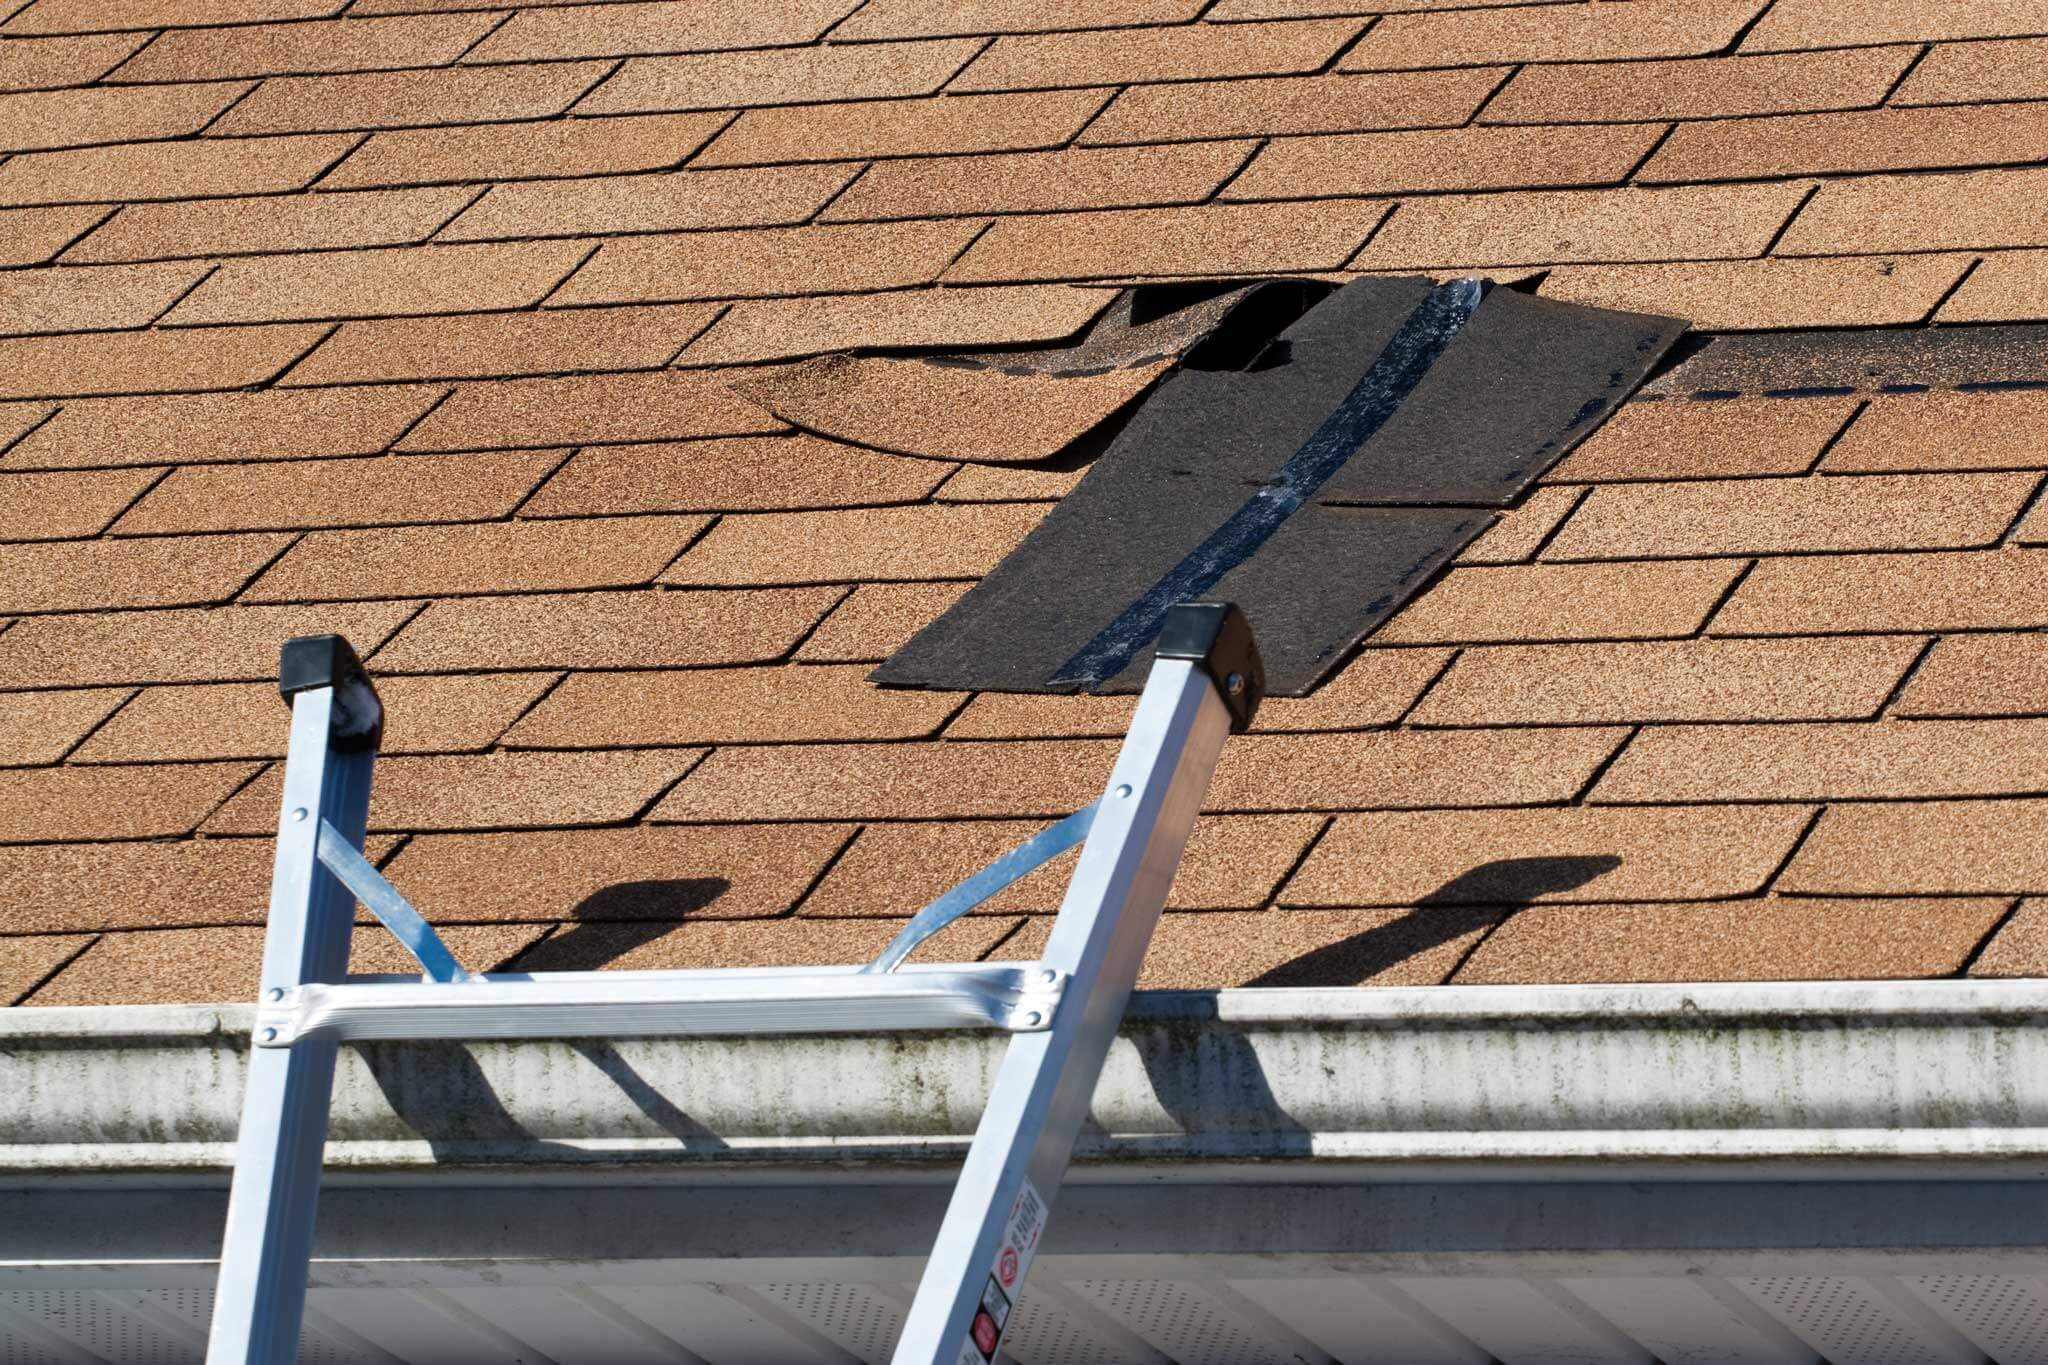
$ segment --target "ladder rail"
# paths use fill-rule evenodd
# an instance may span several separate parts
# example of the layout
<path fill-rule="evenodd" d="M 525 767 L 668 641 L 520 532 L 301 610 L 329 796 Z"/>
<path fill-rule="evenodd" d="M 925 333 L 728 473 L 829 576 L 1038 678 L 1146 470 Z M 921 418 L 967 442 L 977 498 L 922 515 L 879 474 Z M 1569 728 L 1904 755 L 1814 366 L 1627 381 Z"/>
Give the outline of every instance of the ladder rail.
<path fill-rule="evenodd" d="M 996 1028 L 1012 1035 L 896 1351 L 895 1365 L 992 1365 L 1227 734 L 1247 727 L 1264 688 L 1259 661 L 1243 616 L 1225 604 L 1176 607 L 1102 798 L 939 899 L 875 963 L 830 968 L 471 974 L 462 971 L 417 913 L 361 856 L 382 708 L 359 662 L 340 636 L 303 637 L 286 643 L 279 686 L 293 706 L 266 946 L 206 1365 L 288 1365 L 297 1357 L 338 1043 L 348 1039 L 639 1036 Z M 1087 837 L 1040 962 L 896 966 L 936 924 L 1050 857 L 1085 828 Z M 356 892 L 362 890 L 428 969 L 429 981 L 389 977 L 345 983 Z"/>
<path fill-rule="evenodd" d="M 208 1365 L 267 1365 L 296 1359 L 338 1044 L 331 1040 L 316 1040 L 286 1049 L 251 1047 L 207 1358 Z M 347 969 L 355 899 L 318 861 L 317 839 L 326 823 L 360 847 L 366 825 L 374 749 L 336 749 L 333 732 L 344 720 L 337 686 L 310 686 L 294 696 L 259 1002 L 308 984 L 341 980 Z"/>
<path fill-rule="evenodd" d="M 1047 971 L 1069 973 L 1065 1002 L 1049 1030 L 1012 1036 L 893 1356 L 894 1365 L 987 1365 L 995 1360 L 1059 1189 L 1073 1147 L 1232 720 L 1218 687 L 1198 661 L 1162 658 L 1153 669 L 1043 955 Z"/>

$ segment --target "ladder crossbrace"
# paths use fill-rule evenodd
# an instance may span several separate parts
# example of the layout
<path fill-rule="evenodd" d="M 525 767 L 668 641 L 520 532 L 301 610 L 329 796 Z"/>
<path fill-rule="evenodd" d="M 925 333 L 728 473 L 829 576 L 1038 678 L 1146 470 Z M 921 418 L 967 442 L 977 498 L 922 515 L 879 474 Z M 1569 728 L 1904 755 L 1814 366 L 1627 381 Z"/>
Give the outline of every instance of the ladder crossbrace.
<path fill-rule="evenodd" d="M 823 968 L 474 974 L 463 969 L 422 915 L 361 854 L 383 707 L 354 652 L 340 636 L 300 637 L 285 644 L 279 685 L 293 711 L 264 960 L 207 1365 L 287 1365 L 297 1357 L 337 1045 L 358 1040 L 627 1037 L 978 1029 L 1008 1032 L 1008 1045 L 896 1349 L 895 1365 L 992 1365 L 1057 1195 L 1076 1138 L 1227 733 L 1247 728 L 1264 690 L 1261 665 L 1244 616 L 1228 604 L 1184 604 L 1169 614 L 1145 688 L 1103 794 L 924 906 L 872 963 Z M 1039 962 L 913 965 L 905 960 L 939 928 L 1078 843 L 1081 854 Z M 354 901 L 360 899 L 421 964 L 424 977 L 345 978 Z"/>

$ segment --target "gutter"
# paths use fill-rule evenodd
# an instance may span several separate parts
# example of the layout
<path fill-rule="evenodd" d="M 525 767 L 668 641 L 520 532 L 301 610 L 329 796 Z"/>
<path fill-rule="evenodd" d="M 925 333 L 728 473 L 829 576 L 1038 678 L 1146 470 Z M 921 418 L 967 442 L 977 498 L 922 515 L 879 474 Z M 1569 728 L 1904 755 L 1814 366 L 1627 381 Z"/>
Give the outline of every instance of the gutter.
<path fill-rule="evenodd" d="M 2048 1175 L 2048 984 L 2027 980 L 1251 990 L 1137 994 L 1099 1085 L 1071 1179 L 1224 1180 L 1250 1169 L 1263 1181 L 1853 1178 Z M 870 1180 L 885 1166 L 944 1179 L 972 1135 L 1006 1035 L 964 1033 L 560 1042 L 386 1043 L 343 1047 L 326 1156 L 331 1176 L 457 1178 L 467 1173 L 631 1168 L 635 1176 L 760 1180 L 844 1167 Z M 0 1184 L 40 1184 L 52 1177 L 162 1177 L 179 1184 L 222 1182 L 230 1166 L 252 1010 L 247 1006 L 11 1009 L 0 1023 Z"/>

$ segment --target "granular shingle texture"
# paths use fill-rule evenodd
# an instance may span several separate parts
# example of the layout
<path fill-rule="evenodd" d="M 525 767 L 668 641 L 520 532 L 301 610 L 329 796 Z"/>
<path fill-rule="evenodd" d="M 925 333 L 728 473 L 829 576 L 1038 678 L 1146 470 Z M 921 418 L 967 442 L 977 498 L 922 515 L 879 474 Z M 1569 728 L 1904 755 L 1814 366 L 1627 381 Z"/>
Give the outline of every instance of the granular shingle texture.
<path fill-rule="evenodd" d="M 368 849 L 476 967 L 692 966 L 847 961 L 872 955 L 924 899 L 1101 790 L 1131 699 L 880 690 L 866 676 L 1013 550 L 1086 473 L 1084 429 L 1159 378 L 1147 368 L 1048 381 L 1004 352 L 1072 344 L 1130 283 L 1177 287 L 1245 276 L 1477 272 L 1551 299 L 1688 318 L 1696 332 L 1654 387 L 1579 443 L 1308 697 L 1273 701 L 1227 746 L 1142 979 L 1158 987 L 2048 974 L 2048 370 L 1953 374 L 1927 387 L 1851 370 L 1827 385 L 1765 369 L 1739 387 L 1687 382 L 1692 348 L 1849 346 L 1861 328 L 1956 347 L 2048 320 L 2048 14 L 2021 0 L 1390 1 L 718 0 L 40 0 L 0 4 L 0 1001 L 52 1004 L 246 997 L 255 974 L 287 724 L 273 684 L 282 639 L 338 630 L 365 656 L 391 710 Z M 1038 952 L 1070 856 L 946 933 L 927 959 Z M 389 938 L 365 926 L 357 965 L 400 966 Z"/>

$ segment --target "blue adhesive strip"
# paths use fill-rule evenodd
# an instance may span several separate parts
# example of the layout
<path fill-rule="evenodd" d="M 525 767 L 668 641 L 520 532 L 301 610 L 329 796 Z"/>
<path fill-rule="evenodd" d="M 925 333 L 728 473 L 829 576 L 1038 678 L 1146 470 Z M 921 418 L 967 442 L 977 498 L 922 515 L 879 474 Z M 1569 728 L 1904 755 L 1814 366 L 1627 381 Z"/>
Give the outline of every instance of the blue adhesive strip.
<path fill-rule="evenodd" d="M 872 963 L 862 969 L 864 973 L 891 973 L 917 946 L 947 924 L 1083 840 L 1091 827 L 1100 801 L 1090 803 L 1007 852 L 921 909 Z"/>
<path fill-rule="evenodd" d="M 1264 487 L 1054 673 L 1051 682 L 1093 686 L 1121 672 L 1158 633 L 1171 607 L 1197 598 L 1248 557 L 1352 457 L 1396 411 L 1472 317 L 1485 294 L 1483 281 L 1467 278 L 1438 286 L 1415 308 L 1350 393 Z"/>
<path fill-rule="evenodd" d="M 316 846 L 319 860 L 404 946 L 431 980 L 441 983 L 463 982 L 469 976 L 417 910 L 362 856 L 349 840 L 323 818 Z"/>

